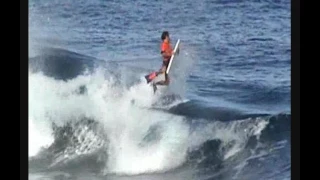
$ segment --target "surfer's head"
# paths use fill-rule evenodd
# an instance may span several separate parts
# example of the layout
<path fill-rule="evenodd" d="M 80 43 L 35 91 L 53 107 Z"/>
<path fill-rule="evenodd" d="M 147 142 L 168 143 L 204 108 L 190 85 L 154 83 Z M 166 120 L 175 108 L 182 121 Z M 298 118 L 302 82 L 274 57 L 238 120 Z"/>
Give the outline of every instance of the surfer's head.
<path fill-rule="evenodd" d="M 167 42 L 169 42 L 169 32 L 167 31 L 163 31 L 161 37 L 162 41 Z"/>

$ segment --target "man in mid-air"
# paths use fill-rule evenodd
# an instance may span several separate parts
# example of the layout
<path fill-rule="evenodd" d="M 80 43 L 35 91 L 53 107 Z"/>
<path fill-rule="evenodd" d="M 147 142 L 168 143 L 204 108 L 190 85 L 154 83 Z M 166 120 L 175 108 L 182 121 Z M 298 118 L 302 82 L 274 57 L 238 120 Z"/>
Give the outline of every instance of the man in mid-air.
<path fill-rule="evenodd" d="M 163 61 L 161 69 L 160 68 L 159 73 L 165 73 L 165 80 L 159 82 L 155 84 L 158 85 L 168 85 L 169 83 L 169 78 L 167 72 L 166 74 L 166 70 L 169 64 L 171 57 L 172 56 L 174 51 L 173 50 L 170 41 L 170 39 L 168 31 L 164 31 L 161 36 L 162 43 L 161 44 L 161 53 Z"/>
<path fill-rule="evenodd" d="M 171 45 L 169 33 L 168 31 L 163 31 L 161 37 L 162 42 L 160 47 L 161 51 L 160 52 L 162 56 L 162 66 L 160 70 L 156 72 L 154 72 L 146 76 L 147 81 L 148 83 L 154 79 L 154 78 L 160 74 L 165 74 L 165 80 L 160 81 L 153 84 L 154 91 L 156 91 L 156 85 L 168 85 L 170 80 L 169 79 L 168 75 L 166 72 L 168 66 L 172 55 L 174 54 L 174 52 Z"/>

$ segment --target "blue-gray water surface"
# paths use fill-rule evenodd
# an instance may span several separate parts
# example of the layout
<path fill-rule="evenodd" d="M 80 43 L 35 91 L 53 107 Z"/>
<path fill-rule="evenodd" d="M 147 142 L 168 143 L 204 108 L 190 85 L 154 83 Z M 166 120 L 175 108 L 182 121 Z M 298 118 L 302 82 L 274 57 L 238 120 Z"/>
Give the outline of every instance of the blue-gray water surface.
<path fill-rule="evenodd" d="M 243 180 L 270 179 L 291 179 L 291 138 L 291 98 L 291 63 L 290 0 L 245 0 L 241 1 L 223 0 L 130 1 L 126 0 L 54 0 L 50 1 L 38 0 L 30 0 L 29 5 L 29 117 L 35 128 L 29 130 L 40 132 L 33 137 L 48 136 L 48 140 L 29 141 L 29 146 L 35 147 L 44 144 L 37 154 L 29 157 L 29 179 L 135 179 L 139 180 L 178 179 L 202 180 L 213 179 L 239 179 Z M 144 75 L 159 69 L 162 63 L 160 54 L 161 32 L 168 30 L 173 44 L 179 39 L 181 40 L 180 51 L 172 66 L 172 82 L 171 91 L 174 95 L 166 96 L 171 102 L 161 103 L 163 98 L 157 100 L 158 105 L 139 110 L 135 109 L 139 103 L 148 103 L 148 86 L 143 80 Z"/>

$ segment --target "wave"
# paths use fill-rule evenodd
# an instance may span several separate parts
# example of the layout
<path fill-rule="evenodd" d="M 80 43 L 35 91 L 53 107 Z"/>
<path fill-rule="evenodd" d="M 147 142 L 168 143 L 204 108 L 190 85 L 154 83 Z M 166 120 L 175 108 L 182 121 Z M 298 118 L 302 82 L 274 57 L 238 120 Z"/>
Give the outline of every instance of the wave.
<path fill-rule="evenodd" d="M 242 154 L 250 152 L 250 149 L 256 148 L 258 143 L 275 141 L 279 139 L 283 140 L 278 134 L 285 135 L 284 132 L 290 133 L 290 115 L 282 115 L 270 116 L 263 118 L 250 118 L 241 120 L 226 122 L 217 121 L 213 122 L 196 120 L 186 121 L 179 128 L 176 122 L 161 122 L 147 126 L 142 129 L 138 129 L 132 130 L 129 138 L 126 132 L 117 138 L 108 136 L 109 133 L 104 131 L 100 126 L 98 122 L 90 119 L 84 119 L 73 124 L 69 122 L 66 126 L 57 127 L 53 126 L 55 139 L 53 143 L 47 148 L 42 150 L 39 154 L 31 159 L 30 166 L 38 169 L 54 171 L 59 170 L 76 168 L 78 172 L 83 170 L 106 174 L 124 174 L 128 175 L 169 171 L 182 166 L 204 167 L 216 170 L 219 170 L 228 159 L 240 158 L 243 159 Z M 134 138 L 130 136 L 139 136 L 139 138 Z M 178 164 L 173 163 L 180 159 Z M 91 167 L 86 164 L 90 161 Z M 135 164 L 138 168 L 132 168 Z"/>
<path fill-rule="evenodd" d="M 154 95 L 151 87 L 145 83 L 143 78 L 130 82 L 134 85 L 129 85 L 123 78 L 111 73 L 119 70 L 113 66 L 110 70 L 95 64 L 97 62 L 89 58 L 80 57 L 80 63 L 75 60 L 79 58 L 77 54 L 62 53 L 57 56 L 57 50 L 53 55 L 49 53 L 32 59 L 29 74 L 29 120 L 31 125 L 29 129 L 29 146 L 32 151 L 29 155 L 29 164 L 32 171 L 54 171 L 58 170 L 81 171 L 85 170 L 103 174 L 120 174 L 133 175 L 168 171 L 187 166 L 219 168 L 230 159 L 237 158 L 242 159 L 241 155 L 264 141 L 273 141 L 278 137 L 272 137 L 275 132 L 281 133 L 290 131 L 290 115 L 250 114 L 245 114 L 233 109 L 210 107 L 205 107 L 193 100 L 187 101 L 182 96 L 178 96 L 165 105 L 157 103 L 163 98 L 163 94 Z M 67 60 L 67 64 L 52 69 L 45 66 L 59 64 Z M 41 61 L 50 63 L 36 64 Z M 143 77 L 144 73 L 140 72 L 139 77 Z M 68 69 L 69 66 L 75 68 L 72 70 Z M 85 67 L 84 64 L 93 64 Z M 61 60 L 61 56 L 66 58 Z"/>

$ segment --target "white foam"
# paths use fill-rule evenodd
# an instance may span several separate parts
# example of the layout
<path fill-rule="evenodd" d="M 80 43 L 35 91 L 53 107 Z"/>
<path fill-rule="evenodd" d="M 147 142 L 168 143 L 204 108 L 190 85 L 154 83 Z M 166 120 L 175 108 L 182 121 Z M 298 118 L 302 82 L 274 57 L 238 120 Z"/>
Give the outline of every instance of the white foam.
<path fill-rule="evenodd" d="M 164 171 L 179 166 L 185 161 L 187 150 L 187 146 L 188 128 L 178 118 L 173 121 L 167 121 L 162 129 L 161 134 L 162 136 L 160 140 L 153 144 L 141 147 L 139 143 L 146 133 L 135 133 L 139 131 L 145 132 L 145 128 L 137 126 L 124 128 L 122 132 L 119 136 L 121 138 L 112 138 L 111 144 L 115 145 L 109 150 L 111 158 L 108 162 L 108 167 L 107 172 L 111 173 L 130 174 L 148 173 L 158 171 Z M 161 116 L 165 122 L 168 117 L 163 114 Z M 143 123 L 149 123 L 143 120 Z"/>
<path fill-rule="evenodd" d="M 222 143 L 220 151 L 222 151 L 224 159 L 227 159 L 235 155 L 239 152 L 244 149 L 246 144 L 251 136 L 257 136 L 258 139 L 261 132 L 267 125 L 268 121 L 261 119 L 244 119 L 246 120 L 227 122 L 221 122 L 217 121 L 208 124 L 206 123 L 202 126 L 198 126 L 190 135 L 189 147 L 192 149 L 196 149 L 206 141 L 216 139 L 222 140 Z M 223 150 L 224 147 L 228 147 L 227 149 Z"/>
<path fill-rule="evenodd" d="M 153 171 L 161 171 L 170 169 L 181 165 L 185 160 L 187 151 L 188 127 L 182 120 L 182 117 L 156 111 L 151 111 L 139 106 L 150 107 L 156 100 L 152 88 L 143 81 L 129 89 L 115 85 L 114 81 L 110 78 L 105 78 L 103 71 L 99 70 L 92 74 L 80 76 L 72 80 L 67 81 L 57 80 L 45 76 L 41 73 L 33 74 L 29 72 L 29 118 L 30 124 L 29 129 L 30 135 L 29 146 L 32 147 L 33 156 L 44 146 L 50 145 L 53 139 L 51 133 L 51 123 L 53 122 L 60 126 L 71 120 L 76 121 L 85 116 L 93 118 L 101 124 L 108 141 L 108 159 L 106 159 L 108 165 L 105 172 L 110 173 L 138 174 Z M 153 145 L 142 146 L 138 145 L 141 143 L 149 128 L 159 122 L 163 127 L 160 133 L 162 137 L 158 142 Z M 78 92 L 79 86 L 86 85 L 87 93 L 80 95 Z M 133 98 L 136 103 L 131 103 Z M 79 146 L 79 151 L 83 148 Z"/>
<path fill-rule="evenodd" d="M 39 151 L 42 147 L 46 147 L 49 145 L 53 142 L 53 139 L 50 134 L 51 133 L 51 129 L 48 128 L 48 126 L 42 126 L 41 123 L 35 123 L 33 119 L 31 118 L 29 118 L 29 137 L 28 141 L 29 145 L 28 151 L 29 149 L 29 157 L 35 156 Z"/>

